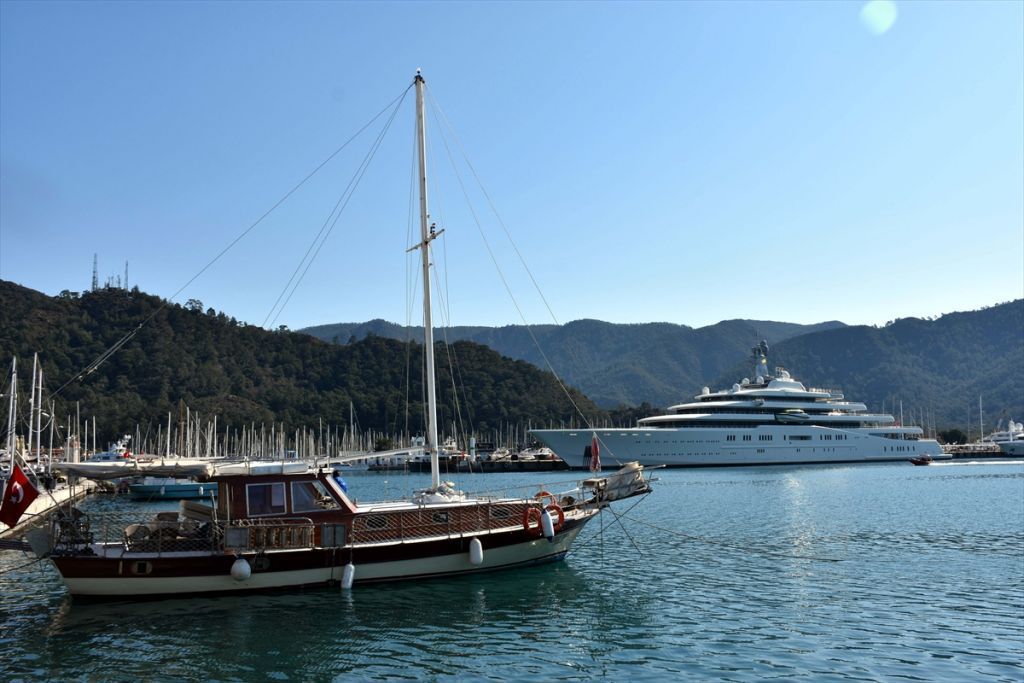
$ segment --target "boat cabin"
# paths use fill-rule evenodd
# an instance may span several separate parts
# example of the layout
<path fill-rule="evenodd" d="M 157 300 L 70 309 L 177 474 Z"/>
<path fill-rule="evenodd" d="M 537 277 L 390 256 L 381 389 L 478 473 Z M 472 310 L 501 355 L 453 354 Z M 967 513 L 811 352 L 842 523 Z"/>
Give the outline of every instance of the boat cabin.
<path fill-rule="evenodd" d="M 311 471 L 303 464 L 299 467 L 279 463 L 246 465 L 246 471 L 229 470 L 210 477 L 218 486 L 217 516 L 223 521 L 277 519 L 291 517 L 307 518 L 314 522 L 333 522 L 348 518 L 356 512 L 356 505 L 347 497 L 337 474 L 330 470 Z"/>

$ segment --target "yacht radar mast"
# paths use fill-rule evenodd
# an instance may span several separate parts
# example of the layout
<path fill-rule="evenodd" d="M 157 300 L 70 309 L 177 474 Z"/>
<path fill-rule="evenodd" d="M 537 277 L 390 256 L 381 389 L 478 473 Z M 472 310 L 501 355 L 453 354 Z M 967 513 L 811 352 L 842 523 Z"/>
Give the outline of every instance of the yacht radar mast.
<path fill-rule="evenodd" d="M 754 364 L 753 373 L 756 383 L 760 384 L 765 382 L 769 378 L 767 362 L 767 355 L 769 348 L 767 341 L 762 339 L 758 345 L 752 348 L 752 359 Z"/>

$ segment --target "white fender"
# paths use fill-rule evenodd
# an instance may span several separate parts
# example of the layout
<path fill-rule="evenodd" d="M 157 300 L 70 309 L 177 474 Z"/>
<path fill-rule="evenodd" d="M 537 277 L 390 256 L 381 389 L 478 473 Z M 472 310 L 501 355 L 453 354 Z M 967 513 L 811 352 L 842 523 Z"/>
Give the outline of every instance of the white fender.
<path fill-rule="evenodd" d="M 243 558 L 238 558 L 232 565 L 230 571 L 231 577 L 237 581 L 243 581 L 247 579 L 251 576 L 251 565 Z"/>
<path fill-rule="evenodd" d="M 482 544 L 479 538 L 473 538 L 470 543 L 469 550 L 469 560 L 472 565 L 477 566 L 481 565 L 483 561 L 483 549 Z"/>
<path fill-rule="evenodd" d="M 345 590 L 350 590 L 354 582 L 355 570 L 354 564 L 351 562 L 344 567 L 341 583 L 341 588 Z"/>
<path fill-rule="evenodd" d="M 553 539 L 555 534 L 554 529 L 554 524 L 551 516 L 548 510 L 544 509 L 541 515 L 541 527 L 543 536 L 549 540 Z"/>

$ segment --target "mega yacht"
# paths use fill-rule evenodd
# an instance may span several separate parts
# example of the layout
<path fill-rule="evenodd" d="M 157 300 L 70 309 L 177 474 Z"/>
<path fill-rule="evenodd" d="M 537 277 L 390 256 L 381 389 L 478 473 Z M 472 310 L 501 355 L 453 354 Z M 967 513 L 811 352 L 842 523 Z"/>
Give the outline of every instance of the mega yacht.
<path fill-rule="evenodd" d="M 1011 417 L 1006 430 L 1002 430 L 994 432 L 983 439 L 981 443 L 991 443 L 997 445 L 1004 455 L 1013 456 L 1024 456 L 1024 424 L 1014 422 Z"/>
<path fill-rule="evenodd" d="M 869 413 L 864 403 L 847 401 L 839 390 L 807 388 L 781 367 L 769 374 L 765 340 L 753 348 L 754 380 L 746 378 L 727 390 L 712 392 L 706 386 L 693 402 L 670 406 L 665 414 L 640 419 L 636 427 L 532 430 L 532 434 L 574 468 L 585 468 L 591 464 L 591 444 L 595 436 L 604 466 L 634 460 L 646 465 L 683 466 L 714 466 L 899 461 L 927 455 L 934 459 L 949 458 L 934 439 L 924 439 L 921 427 L 900 425 L 890 414 Z"/>

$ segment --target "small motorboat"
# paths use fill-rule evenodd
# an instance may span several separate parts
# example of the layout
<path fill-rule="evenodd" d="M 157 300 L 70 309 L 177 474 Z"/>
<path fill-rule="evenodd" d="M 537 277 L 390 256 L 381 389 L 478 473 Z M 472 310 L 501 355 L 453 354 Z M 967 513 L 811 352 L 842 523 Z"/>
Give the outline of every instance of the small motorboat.
<path fill-rule="evenodd" d="M 910 459 L 911 463 L 916 466 L 922 466 L 931 464 L 933 460 L 931 456 L 926 454 Z"/>

